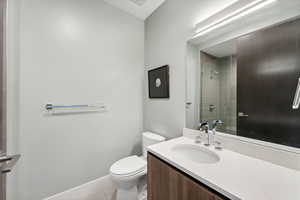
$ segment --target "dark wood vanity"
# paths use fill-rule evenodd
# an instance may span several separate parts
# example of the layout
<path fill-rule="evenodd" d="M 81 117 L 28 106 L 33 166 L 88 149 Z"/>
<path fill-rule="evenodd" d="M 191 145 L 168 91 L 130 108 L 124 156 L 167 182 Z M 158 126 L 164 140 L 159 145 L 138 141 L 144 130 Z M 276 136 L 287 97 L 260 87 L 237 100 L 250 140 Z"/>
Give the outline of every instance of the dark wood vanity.
<path fill-rule="evenodd" d="M 148 200 L 227 200 L 227 198 L 204 185 L 198 181 L 177 169 L 150 153 L 148 153 Z"/>

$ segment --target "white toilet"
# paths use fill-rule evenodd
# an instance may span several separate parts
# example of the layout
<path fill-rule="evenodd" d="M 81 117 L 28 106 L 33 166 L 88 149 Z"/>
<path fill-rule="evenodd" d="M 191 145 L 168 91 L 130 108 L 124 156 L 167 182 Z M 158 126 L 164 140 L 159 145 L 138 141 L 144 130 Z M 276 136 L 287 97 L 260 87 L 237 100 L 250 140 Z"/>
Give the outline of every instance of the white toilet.
<path fill-rule="evenodd" d="M 126 157 L 116 162 L 111 166 L 110 170 L 110 174 L 113 181 L 117 186 L 117 200 L 136 200 L 138 194 L 137 189 L 137 185 L 139 180 L 146 175 L 147 171 L 147 152 L 146 148 L 150 145 L 165 141 L 165 138 L 159 135 L 149 132 L 143 132 L 143 157 L 133 156 Z"/>

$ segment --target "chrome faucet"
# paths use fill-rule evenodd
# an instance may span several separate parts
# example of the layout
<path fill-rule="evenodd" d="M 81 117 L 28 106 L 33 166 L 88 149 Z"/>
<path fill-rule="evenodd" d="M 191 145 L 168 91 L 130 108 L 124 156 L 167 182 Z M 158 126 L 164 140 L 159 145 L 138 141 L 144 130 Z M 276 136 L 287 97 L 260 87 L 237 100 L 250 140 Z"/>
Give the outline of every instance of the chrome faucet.
<path fill-rule="evenodd" d="M 209 127 L 209 126 L 208 122 L 202 122 L 204 123 L 200 123 L 199 126 L 200 131 L 205 131 L 205 133 L 208 133 Z"/>
<path fill-rule="evenodd" d="M 213 121 L 212 130 L 215 135 L 216 129 L 218 126 L 219 125 L 223 124 L 224 122 L 221 120 L 215 120 Z"/>
<path fill-rule="evenodd" d="M 203 145 L 207 146 L 210 146 L 210 142 L 209 131 L 209 123 L 207 122 L 203 122 L 205 123 L 201 123 L 199 124 L 200 130 L 200 131 L 204 131 L 207 135 L 207 142 Z"/>
<path fill-rule="evenodd" d="M 202 122 L 198 124 L 198 129 L 201 131 L 206 131 L 204 132 L 208 134 L 209 126 L 208 122 Z M 196 135 L 195 142 L 196 143 L 201 143 L 201 135 L 200 133 L 197 137 Z"/>
<path fill-rule="evenodd" d="M 223 124 L 225 123 L 221 120 L 215 120 L 213 121 L 212 130 L 213 142 L 215 146 L 215 149 L 219 149 L 218 150 L 222 149 L 221 144 L 220 142 L 216 142 L 215 140 L 216 130 L 218 126 Z"/>
<path fill-rule="evenodd" d="M 204 131 L 206 133 L 207 137 L 207 142 L 203 144 L 206 146 L 210 146 L 211 145 L 211 141 L 213 144 L 215 143 L 214 138 L 214 137 L 216 133 L 216 129 L 219 125 L 223 124 L 223 121 L 221 120 L 214 120 L 211 129 L 212 127 L 212 140 L 213 140 L 212 142 L 211 139 L 209 129 L 209 123 L 207 122 L 200 123 L 199 126 L 200 131 Z M 200 143 L 200 136 L 199 136 L 197 137 L 196 138 L 196 143 Z M 221 145 L 220 144 L 216 145 L 217 150 L 218 149 L 220 148 L 218 147 L 217 146 L 220 146 Z"/>
<path fill-rule="evenodd" d="M 209 126 L 208 122 L 202 122 L 204 123 L 199 123 L 198 128 L 200 131 L 205 131 L 207 134 L 209 130 Z M 201 143 L 202 138 L 200 133 L 199 135 L 195 137 L 195 143 Z"/>

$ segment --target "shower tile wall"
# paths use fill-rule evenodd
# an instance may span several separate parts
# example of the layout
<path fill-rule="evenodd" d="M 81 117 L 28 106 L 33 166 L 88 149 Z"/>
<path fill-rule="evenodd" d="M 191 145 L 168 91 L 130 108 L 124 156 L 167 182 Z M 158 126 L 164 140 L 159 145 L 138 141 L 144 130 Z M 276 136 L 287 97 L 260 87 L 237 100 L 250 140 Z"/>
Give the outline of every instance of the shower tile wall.
<path fill-rule="evenodd" d="M 220 80 L 219 84 L 220 84 L 219 88 L 220 96 L 220 109 L 219 116 L 222 121 L 223 119 L 224 125 L 220 127 L 220 131 L 224 131 L 228 133 L 236 134 L 236 123 L 237 119 L 236 117 L 237 109 L 236 111 L 237 105 L 237 98 L 236 91 L 237 87 L 236 70 L 237 63 L 236 61 L 236 57 L 232 56 L 228 57 L 226 57 L 218 59 L 219 78 Z"/>
<path fill-rule="evenodd" d="M 220 85 L 219 80 L 219 76 L 215 73 L 213 73 L 218 71 L 218 62 L 217 58 L 214 57 L 207 54 L 201 53 L 201 61 L 202 65 L 201 70 L 201 83 L 202 81 L 201 88 L 201 113 L 200 113 L 202 121 L 206 121 L 211 122 L 219 117 L 220 106 L 219 97 L 220 93 L 219 92 L 219 87 Z"/>
<path fill-rule="evenodd" d="M 224 121 L 224 125 L 219 127 L 218 130 L 226 133 L 236 134 L 236 104 L 237 106 L 236 97 L 236 57 L 232 56 L 225 57 L 221 58 L 214 57 L 205 53 L 201 53 L 201 61 L 202 65 L 201 70 L 202 79 L 201 90 L 201 110 L 200 112 L 202 121 L 207 121 L 212 122 L 213 120 L 220 119 Z"/>

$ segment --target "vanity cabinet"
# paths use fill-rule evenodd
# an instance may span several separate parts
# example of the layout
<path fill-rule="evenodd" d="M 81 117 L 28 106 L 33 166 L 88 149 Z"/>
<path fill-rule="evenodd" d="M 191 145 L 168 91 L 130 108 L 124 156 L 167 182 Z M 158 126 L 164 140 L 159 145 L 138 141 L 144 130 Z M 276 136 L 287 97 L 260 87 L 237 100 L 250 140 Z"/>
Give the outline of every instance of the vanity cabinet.
<path fill-rule="evenodd" d="M 221 195 L 202 184 L 165 162 L 148 152 L 148 200 L 226 200 L 227 198 Z"/>

